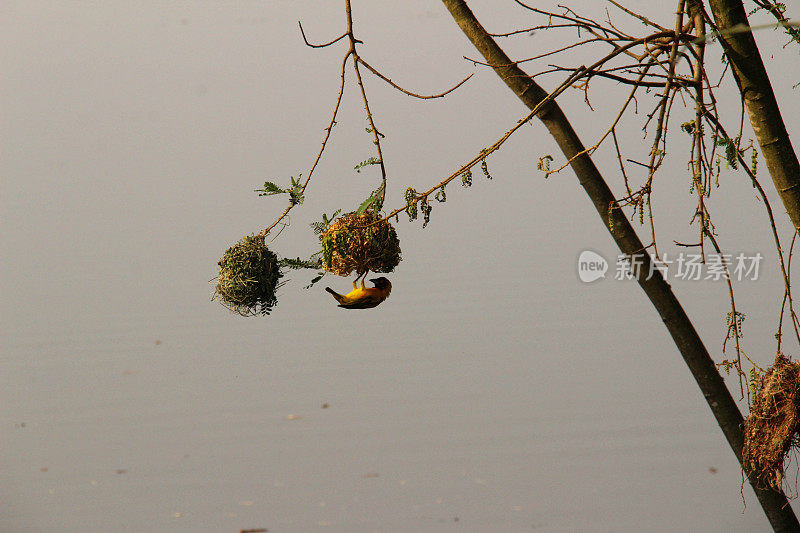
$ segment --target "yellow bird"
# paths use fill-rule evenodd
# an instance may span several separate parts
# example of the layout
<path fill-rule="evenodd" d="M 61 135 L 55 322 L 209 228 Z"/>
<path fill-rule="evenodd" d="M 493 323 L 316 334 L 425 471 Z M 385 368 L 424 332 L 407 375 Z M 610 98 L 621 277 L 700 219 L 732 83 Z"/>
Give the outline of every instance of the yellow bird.
<path fill-rule="evenodd" d="M 349 293 L 345 295 L 339 294 L 327 286 L 326 289 L 339 303 L 339 307 L 350 309 L 365 309 L 372 308 L 377 306 L 389 297 L 392 286 L 389 280 L 384 277 L 369 280 L 374 283 L 375 287 L 370 288 L 366 288 L 363 279 L 359 288 L 354 280 L 353 284 L 353 290 Z"/>

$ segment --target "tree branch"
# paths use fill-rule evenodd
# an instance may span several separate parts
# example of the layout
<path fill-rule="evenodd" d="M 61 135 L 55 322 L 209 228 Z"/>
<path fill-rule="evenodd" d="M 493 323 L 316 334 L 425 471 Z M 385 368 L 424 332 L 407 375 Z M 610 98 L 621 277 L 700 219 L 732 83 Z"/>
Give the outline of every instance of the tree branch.
<path fill-rule="evenodd" d="M 748 111 L 750 121 L 774 184 L 796 230 L 800 230 L 800 163 L 793 148 L 758 47 L 752 34 L 744 8 L 740 0 L 708 0 L 718 30 L 719 40 L 731 64 L 739 89 Z"/>
<path fill-rule="evenodd" d="M 741 426 L 743 420 L 738 408 L 696 330 L 669 286 L 657 270 L 651 267 L 650 255 L 641 251 L 645 248 L 632 226 L 622 212 L 607 184 L 589 156 L 584 153 L 573 159 L 571 165 L 607 229 L 622 252 L 641 260 L 643 267 L 637 274 L 637 281 L 661 317 L 708 403 L 711 410 L 741 465 L 742 459 L 743 436 Z M 547 92 L 537 84 L 508 57 L 481 25 L 463 0 L 442 0 L 452 17 L 464 33 L 506 84 L 529 109 L 536 109 L 541 101 L 547 97 Z M 568 160 L 586 149 L 557 103 L 551 100 L 535 115 L 544 123 Z M 774 529 L 800 531 L 800 526 L 782 492 L 760 489 L 754 476 L 748 478 Z"/>

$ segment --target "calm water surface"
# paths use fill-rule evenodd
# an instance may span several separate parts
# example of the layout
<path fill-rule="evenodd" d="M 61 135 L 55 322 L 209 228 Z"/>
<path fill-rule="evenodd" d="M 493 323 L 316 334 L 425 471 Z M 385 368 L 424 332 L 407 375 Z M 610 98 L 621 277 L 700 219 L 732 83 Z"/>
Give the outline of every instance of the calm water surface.
<path fill-rule="evenodd" d="M 517 287 L 504 304 L 482 309 L 498 320 L 491 328 L 463 296 L 456 307 L 435 300 L 442 292 L 403 296 L 402 290 L 375 313 L 347 314 L 331 306 L 321 291 L 294 297 L 315 302 L 311 309 L 281 310 L 268 319 L 241 319 L 209 304 L 207 318 L 164 315 L 111 324 L 107 330 L 34 335 L 5 342 L 3 384 L 4 531 L 233 531 L 263 526 L 272 531 L 486 531 L 636 531 L 645 523 L 657 530 L 749 530 L 766 528 L 751 494 L 747 511 L 740 504 L 738 468 L 680 363 L 650 316 L 621 315 L 636 332 L 620 347 L 603 335 L 609 321 L 569 308 L 554 294 L 539 294 L 547 315 L 533 321 L 521 293 L 539 290 Z M 651 334 L 662 349 L 641 351 Z M 489 298 L 501 289 L 472 293 L 472 298 Z M 585 327 L 570 325 L 572 317 Z"/>

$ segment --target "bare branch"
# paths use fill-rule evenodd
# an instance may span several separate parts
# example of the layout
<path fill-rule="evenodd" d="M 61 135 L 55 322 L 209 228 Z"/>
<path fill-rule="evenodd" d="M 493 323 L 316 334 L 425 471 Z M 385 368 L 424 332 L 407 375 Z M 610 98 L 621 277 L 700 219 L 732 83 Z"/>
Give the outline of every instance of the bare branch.
<path fill-rule="evenodd" d="M 441 93 L 432 95 L 421 95 L 405 89 L 395 83 L 389 78 L 378 71 L 365 61 L 359 55 L 358 61 L 374 74 L 399 91 L 410 96 L 421 99 L 428 99 L 441 98 L 454 91 L 471 78 L 475 74 L 471 74 L 451 88 Z"/>
<path fill-rule="evenodd" d="M 380 199 L 377 203 L 377 211 L 381 210 L 384 202 L 386 190 L 387 176 L 380 140 L 382 136 L 376 126 L 374 120 L 369 104 L 361 73 L 359 67 L 359 63 L 363 63 L 358 54 L 356 47 L 357 43 L 362 43 L 355 38 L 353 31 L 353 25 L 350 0 L 345 0 L 346 7 L 347 29 L 347 34 L 350 40 L 350 52 L 354 58 L 354 70 L 362 98 L 367 119 L 370 126 L 370 130 L 373 136 L 373 142 L 376 147 L 378 158 L 378 162 L 381 172 L 381 190 Z"/>
<path fill-rule="evenodd" d="M 484 159 L 497 150 L 517 131 L 525 124 L 526 124 L 550 102 L 574 83 L 576 79 L 582 75 L 583 71 L 580 69 L 566 78 L 555 90 L 550 93 L 533 108 L 528 115 L 518 121 L 516 125 L 507 132 L 490 146 L 479 153 L 468 162 L 464 164 L 457 170 L 437 184 L 426 191 L 418 194 L 415 198 L 386 215 L 383 219 L 389 219 L 405 210 L 415 202 L 430 195 L 470 169 Z M 381 220 L 372 223 L 377 224 Z"/>
<path fill-rule="evenodd" d="M 343 34 L 337 38 L 327 43 L 318 45 L 313 44 L 308 41 L 304 32 L 302 25 L 300 21 L 297 22 L 300 28 L 301 34 L 306 45 L 313 48 L 322 48 L 330 46 L 335 43 L 347 36 L 347 32 Z"/>
<path fill-rule="evenodd" d="M 631 16 L 654 28 L 658 29 L 660 31 L 667 31 L 667 28 L 659 25 L 651 21 L 647 18 L 626 8 L 620 4 L 613 0 L 609 0 L 609 2 L 619 9 Z"/>
<path fill-rule="evenodd" d="M 331 134 L 333 128 L 336 123 L 336 117 L 338 113 L 342 99 L 345 85 L 345 79 L 346 65 L 348 60 L 352 53 L 348 50 L 343 59 L 341 69 L 339 90 L 334 107 L 331 119 L 328 125 L 325 129 L 326 133 L 323 139 L 322 144 L 312 165 L 307 175 L 300 192 L 304 193 L 321 158 Z M 270 231 L 284 219 L 296 204 L 290 203 L 276 221 L 261 232 L 261 236 L 266 236 Z"/>

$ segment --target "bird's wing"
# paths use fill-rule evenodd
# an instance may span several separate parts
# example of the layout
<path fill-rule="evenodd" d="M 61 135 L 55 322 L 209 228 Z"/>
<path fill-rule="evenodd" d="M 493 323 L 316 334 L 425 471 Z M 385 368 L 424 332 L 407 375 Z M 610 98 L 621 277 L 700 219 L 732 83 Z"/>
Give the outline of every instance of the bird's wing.
<path fill-rule="evenodd" d="M 340 307 L 351 309 L 365 309 L 375 307 L 381 303 L 385 299 L 382 295 L 376 294 L 370 294 L 368 293 L 353 299 L 347 299 L 340 304 Z"/>

